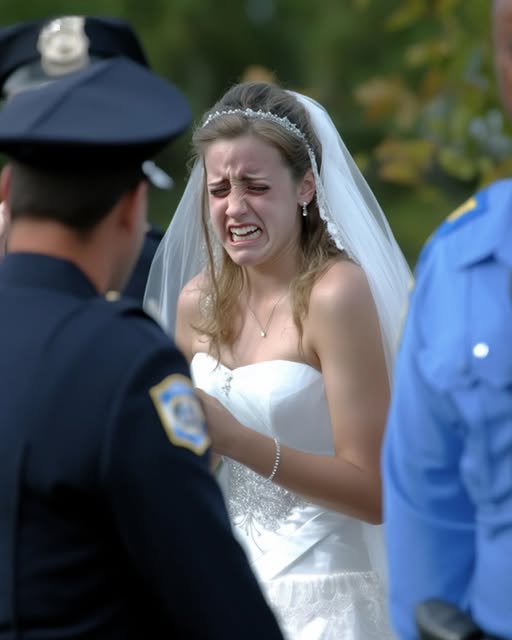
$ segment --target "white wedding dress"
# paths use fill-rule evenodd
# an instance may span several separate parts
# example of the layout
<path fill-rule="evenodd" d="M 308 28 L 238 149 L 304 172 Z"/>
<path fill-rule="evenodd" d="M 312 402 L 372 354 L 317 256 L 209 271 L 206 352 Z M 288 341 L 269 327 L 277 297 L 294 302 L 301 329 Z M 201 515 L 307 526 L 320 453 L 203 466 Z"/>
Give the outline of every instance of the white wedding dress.
<path fill-rule="evenodd" d="M 247 553 L 253 569 L 289 640 L 383 640 L 394 637 L 389 626 L 382 573 L 375 568 L 384 557 L 374 558 L 381 536 L 381 529 L 316 505 L 272 483 L 232 460 L 225 459 L 219 476 L 235 531 Z M 321 372 L 306 364 L 283 360 L 260 362 L 230 370 L 205 353 L 196 353 L 191 364 L 192 377 L 197 386 L 214 396 L 245 426 L 277 439 L 284 445 L 319 455 L 334 455 L 332 433 Z"/>

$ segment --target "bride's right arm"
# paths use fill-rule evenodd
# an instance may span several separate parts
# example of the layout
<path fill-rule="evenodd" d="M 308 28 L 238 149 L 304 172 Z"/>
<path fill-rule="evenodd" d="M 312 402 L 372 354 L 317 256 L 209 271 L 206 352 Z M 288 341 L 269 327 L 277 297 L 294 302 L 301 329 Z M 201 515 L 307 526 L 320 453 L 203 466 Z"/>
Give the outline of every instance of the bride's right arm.
<path fill-rule="evenodd" d="M 183 288 L 178 298 L 178 303 L 176 313 L 176 331 L 174 339 L 178 348 L 183 354 L 189 364 L 197 351 L 197 331 L 193 328 L 199 321 L 200 275 L 194 278 L 187 284 Z M 211 456 L 210 467 L 211 471 L 215 471 L 223 458 L 219 454 L 212 452 Z"/>
<path fill-rule="evenodd" d="M 200 276 L 197 276 L 182 289 L 178 299 L 175 338 L 176 345 L 183 353 L 189 364 L 197 350 L 197 333 L 193 327 L 196 325 L 199 319 L 199 308 L 200 292 L 199 288 Z M 211 455 L 210 468 L 212 472 L 216 471 L 223 457 L 213 451 Z M 201 398 L 199 392 L 197 395 Z"/>

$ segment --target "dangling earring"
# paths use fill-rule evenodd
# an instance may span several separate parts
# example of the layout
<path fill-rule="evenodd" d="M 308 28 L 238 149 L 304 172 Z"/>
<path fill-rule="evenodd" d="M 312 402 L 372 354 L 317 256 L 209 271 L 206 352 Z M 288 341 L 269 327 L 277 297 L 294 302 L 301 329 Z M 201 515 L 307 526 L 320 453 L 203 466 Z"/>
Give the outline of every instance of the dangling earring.
<path fill-rule="evenodd" d="M 302 207 L 302 215 L 303 217 L 307 217 L 308 213 L 307 207 L 307 203 L 305 202 L 303 202 Z"/>

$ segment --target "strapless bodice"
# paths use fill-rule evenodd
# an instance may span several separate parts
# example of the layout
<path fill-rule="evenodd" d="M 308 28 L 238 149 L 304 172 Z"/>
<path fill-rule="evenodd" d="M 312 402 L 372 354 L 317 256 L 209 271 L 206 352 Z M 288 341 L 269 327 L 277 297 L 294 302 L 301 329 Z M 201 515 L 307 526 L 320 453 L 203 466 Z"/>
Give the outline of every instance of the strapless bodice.
<path fill-rule="evenodd" d="M 319 371 L 307 364 L 286 360 L 273 360 L 255 363 L 233 369 L 217 363 L 214 358 L 205 353 L 196 353 L 192 361 L 191 368 L 194 384 L 214 396 L 231 411 L 240 422 L 250 428 L 279 439 L 282 444 L 311 453 L 330 455 L 334 453 L 331 427 L 322 375 Z"/>
<path fill-rule="evenodd" d="M 284 568 L 299 572 L 327 572 L 343 570 L 369 570 L 370 563 L 363 539 L 362 523 L 358 520 L 311 503 L 294 493 L 266 480 L 243 465 L 228 459 L 224 463 L 219 479 L 234 524 L 256 572 L 267 579 L 276 575 Z M 192 360 L 191 369 L 195 385 L 214 396 L 246 427 L 278 439 L 282 444 L 314 454 L 334 455 L 332 433 L 322 375 L 319 371 L 306 364 L 285 360 L 264 361 L 230 370 L 206 353 L 197 353 Z M 305 556 L 305 551 L 316 545 L 310 556 Z"/>

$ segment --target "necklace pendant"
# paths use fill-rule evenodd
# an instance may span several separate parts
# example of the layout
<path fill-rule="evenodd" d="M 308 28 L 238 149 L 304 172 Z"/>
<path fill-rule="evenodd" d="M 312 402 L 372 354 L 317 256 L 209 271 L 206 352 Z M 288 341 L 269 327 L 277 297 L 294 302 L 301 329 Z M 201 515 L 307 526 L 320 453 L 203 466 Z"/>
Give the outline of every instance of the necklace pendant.
<path fill-rule="evenodd" d="M 272 308 L 269 316 L 267 321 L 265 325 L 262 325 L 259 321 L 250 304 L 247 299 L 247 305 L 248 309 L 256 322 L 260 330 L 260 338 L 267 338 L 267 332 L 269 328 L 275 311 L 277 306 L 288 292 L 285 292 L 274 304 Z"/>

